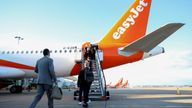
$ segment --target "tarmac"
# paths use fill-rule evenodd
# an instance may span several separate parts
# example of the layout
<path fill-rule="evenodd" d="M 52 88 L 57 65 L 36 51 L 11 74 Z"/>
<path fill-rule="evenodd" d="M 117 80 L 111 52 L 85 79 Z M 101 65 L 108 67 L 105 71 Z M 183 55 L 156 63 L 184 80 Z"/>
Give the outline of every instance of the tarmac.
<path fill-rule="evenodd" d="M 180 95 L 175 94 L 177 93 L 176 88 L 167 89 L 157 88 L 128 88 L 124 89 L 109 89 L 110 93 L 110 99 L 106 101 L 102 100 L 103 101 L 93 101 L 89 104 L 89 108 L 192 108 L 192 88 L 185 89 L 179 91 Z M 36 94 L 36 91 L 34 90 L 30 92 L 25 91 L 21 94 L 10 94 L 9 91 L 1 90 L 0 93 L 0 108 L 28 108 Z M 54 108 L 82 108 L 82 106 L 78 105 L 78 101 L 73 99 L 73 91 L 75 90 L 68 91 L 70 90 L 63 90 L 64 95 L 63 96 L 62 100 L 54 100 Z M 38 104 L 36 108 L 48 108 L 47 103 L 47 99 L 46 95 L 44 95 L 41 100 Z"/>

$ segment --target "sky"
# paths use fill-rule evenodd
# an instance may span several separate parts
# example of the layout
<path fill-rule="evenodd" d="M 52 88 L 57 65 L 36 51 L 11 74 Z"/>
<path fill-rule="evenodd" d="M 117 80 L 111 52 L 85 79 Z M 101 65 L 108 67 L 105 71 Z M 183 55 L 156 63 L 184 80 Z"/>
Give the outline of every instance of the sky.
<path fill-rule="evenodd" d="M 30 0 L 0 0 L 0 46 L 17 46 L 17 40 L 13 37 L 20 36 L 24 38 L 24 40 L 20 42 L 20 46 L 24 46 L 45 45 L 49 44 L 54 45 L 62 45 L 68 43 L 83 43 L 87 41 L 94 43 L 100 41 L 103 37 L 135 0 Z M 166 53 L 137 62 L 105 70 L 105 72 L 107 83 L 112 82 L 113 84 L 119 80 L 122 77 L 129 80 L 130 85 L 192 85 L 192 45 L 190 45 L 192 41 L 192 16 L 191 12 L 192 8 L 192 0 L 153 0 L 150 13 L 147 31 L 149 33 L 168 23 L 175 22 L 185 23 L 185 25 L 175 33 L 159 45 L 165 47 Z"/>

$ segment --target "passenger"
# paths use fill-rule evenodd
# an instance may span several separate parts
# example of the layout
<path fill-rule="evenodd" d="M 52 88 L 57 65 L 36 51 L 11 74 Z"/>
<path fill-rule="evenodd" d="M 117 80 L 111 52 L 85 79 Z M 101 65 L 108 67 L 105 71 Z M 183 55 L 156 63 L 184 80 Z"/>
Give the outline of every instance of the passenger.
<path fill-rule="evenodd" d="M 89 56 L 87 47 L 85 47 L 84 52 L 84 60 L 86 60 L 88 56 Z"/>
<path fill-rule="evenodd" d="M 86 71 L 84 70 L 88 69 L 88 71 L 91 71 L 90 66 L 90 60 L 89 56 L 85 62 L 84 67 L 85 68 L 81 70 L 79 75 L 78 78 L 77 86 L 79 87 L 79 103 L 81 106 L 82 102 L 82 93 L 84 97 L 84 100 L 83 107 L 88 107 L 88 102 L 89 98 L 88 94 L 89 96 L 90 85 L 91 87 L 92 82 L 87 82 L 85 78 L 86 76 L 85 77 L 86 72 L 85 74 Z"/>
<path fill-rule="evenodd" d="M 53 82 L 54 83 L 56 83 L 56 78 L 54 68 L 53 61 L 54 60 L 50 58 L 50 53 L 49 49 L 44 49 L 43 52 L 44 57 L 43 57 L 37 61 L 36 65 L 35 72 L 38 73 L 37 86 L 38 86 L 37 90 L 37 94 L 29 108 L 35 108 L 35 107 L 42 97 L 45 91 L 46 91 L 47 96 L 48 100 L 48 106 L 49 108 L 53 108 L 53 98 L 51 97 L 52 91 Z"/>
<path fill-rule="evenodd" d="M 91 60 L 95 60 L 95 48 L 93 47 L 91 47 L 89 53 L 90 58 Z"/>

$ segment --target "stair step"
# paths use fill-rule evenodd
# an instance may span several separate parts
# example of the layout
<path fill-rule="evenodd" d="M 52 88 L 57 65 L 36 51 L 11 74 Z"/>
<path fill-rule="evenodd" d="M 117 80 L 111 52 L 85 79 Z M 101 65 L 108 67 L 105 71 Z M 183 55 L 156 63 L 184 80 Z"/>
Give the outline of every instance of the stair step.
<path fill-rule="evenodd" d="M 90 90 L 92 91 L 96 91 L 100 90 L 100 87 L 91 87 Z"/>
<path fill-rule="evenodd" d="M 90 87 L 92 88 L 100 88 L 100 85 L 94 85 L 92 86 Z"/>
<path fill-rule="evenodd" d="M 100 86 L 98 85 L 94 85 L 96 86 L 91 86 L 91 88 L 99 88 L 100 90 Z"/>
<path fill-rule="evenodd" d="M 100 88 L 96 87 L 93 87 L 89 89 L 92 91 L 101 91 Z"/>
<path fill-rule="evenodd" d="M 98 82 L 93 82 L 92 85 L 100 85 L 100 83 Z"/>
<path fill-rule="evenodd" d="M 93 82 L 92 85 L 99 85 L 101 84 L 97 82 Z"/>
<path fill-rule="evenodd" d="M 101 96 L 103 94 L 99 93 L 90 93 L 89 96 Z"/>
<path fill-rule="evenodd" d="M 92 87 L 99 87 L 100 89 L 100 84 L 99 83 L 95 83 L 90 86 Z"/>
<path fill-rule="evenodd" d="M 94 76 L 95 81 L 96 80 L 99 80 L 99 77 L 98 76 Z"/>
<path fill-rule="evenodd" d="M 93 85 L 95 86 L 91 86 L 90 88 L 94 88 L 95 89 L 96 88 L 100 89 L 100 86 L 98 85 Z"/>
<path fill-rule="evenodd" d="M 91 83 L 93 84 L 100 84 L 100 81 L 98 80 L 96 80 Z"/>

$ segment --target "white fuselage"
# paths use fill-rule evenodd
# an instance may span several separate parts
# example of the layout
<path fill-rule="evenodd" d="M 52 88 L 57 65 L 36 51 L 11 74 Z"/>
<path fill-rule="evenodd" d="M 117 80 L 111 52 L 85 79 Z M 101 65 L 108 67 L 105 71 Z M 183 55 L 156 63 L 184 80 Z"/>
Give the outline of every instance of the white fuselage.
<path fill-rule="evenodd" d="M 34 48 L 10 48 L 13 50 L 7 49 L 1 49 L 0 52 L 0 79 L 14 79 L 36 77 L 37 74 L 34 72 L 34 68 L 37 60 L 44 56 L 43 55 L 42 50 L 45 48 L 38 48 L 40 49 Z M 79 46 L 61 47 L 49 48 L 51 52 L 50 56 L 54 61 L 54 66 L 57 78 L 58 77 L 66 77 L 79 74 L 80 69 L 79 65 L 78 67 L 76 61 L 80 61 L 82 56 L 82 47 L 80 44 Z M 156 47 L 148 53 L 144 53 L 141 59 L 143 59 L 159 54 L 164 52 L 164 49 L 161 47 Z M 107 61 L 107 60 L 111 59 L 106 57 L 111 57 L 112 54 L 108 55 L 107 56 L 107 51 L 105 51 L 104 56 L 105 57 L 103 61 L 103 69 L 109 68 L 117 66 L 122 64 L 110 65 L 110 64 L 114 62 Z M 123 56 L 119 55 L 113 54 L 112 58 L 116 60 L 116 62 L 123 62 L 118 58 Z M 125 61 L 124 59 L 125 63 L 129 63 L 129 58 Z M 108 65 L 110 66 L 105 66 Z"/>
<path fill-rule="evenodd" d="M 70 75 L 70 74 L 75 64 L 75 60 L 81 59 L 81 55 L 82 51 L 81 50 L 81 46 L 72 46 L 74 47 L 49 48 L 51 52 L 50 57 L 54 60 L 54 64 L 56 75 L 56 76 L 61 77 L 71 76 Z M 16 50 L 2 49 L 0 51 L 0 60 L 3 60 L 16 63 L 28 66 L 35 67 L 36 61 L 42 57 L 43 57 L 42 49 L 36 50 L 38 49 L 33 50 L 29 49 L 20 49 Z M 13 75 L 13 77 L 12 77 L 13 79 L 16 75 L 18 79 L 19 74 L 21 79 L 22 78 L 33 77 L 36 77 L 36 74 L 33 69 L 24 69 L 13 66 L 13 64 L 6 63 L 1 63 L 0 70 L 4 70 L 5 71 L 7 70 L 7 72 L 2 72 L 0 75 L 0 78 L 7 76 L 7 79 L 8 77 Z M 22 73 L 18 71 L 18 69 L 24 72 L 24 75 L 21 74 Z M 8 75 L 8 74 L 12 74 L 12 75 Z M 3 64 L 3 66 L 1 65 Z M 13 72 L 14 71 L 16 72 Z"/>

